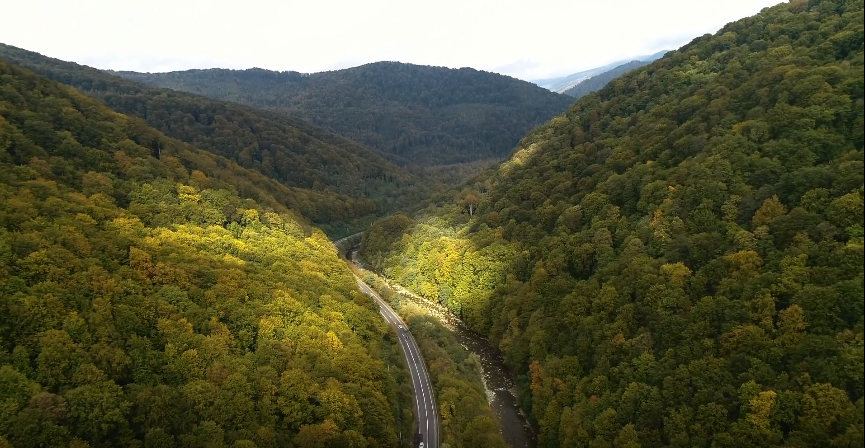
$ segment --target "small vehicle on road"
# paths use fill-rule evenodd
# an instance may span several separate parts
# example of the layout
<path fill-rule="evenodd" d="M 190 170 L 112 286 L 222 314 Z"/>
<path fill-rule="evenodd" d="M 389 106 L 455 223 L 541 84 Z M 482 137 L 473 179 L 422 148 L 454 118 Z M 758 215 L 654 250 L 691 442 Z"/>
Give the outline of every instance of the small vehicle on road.
<path fill-rule="evenodd" d="M 405 327 L 401 324 L 399 325 L 398 326 L 399 330 L 405 330 Z"/>

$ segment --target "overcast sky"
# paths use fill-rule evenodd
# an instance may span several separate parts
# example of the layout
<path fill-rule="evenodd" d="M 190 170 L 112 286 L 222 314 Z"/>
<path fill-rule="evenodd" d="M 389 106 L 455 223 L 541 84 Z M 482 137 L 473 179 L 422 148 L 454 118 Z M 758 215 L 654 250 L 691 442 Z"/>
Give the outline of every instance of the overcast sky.
<path fill-rule="evenodd" d="M 756 13 L 779 0 L 457 0 L 306 0 L 302 1 L 236 0 L 29 0 L 4 3 L 0 42 L 98 68 L 154 72 L 213 67 L 242 69 L 251 67 L 312 72 L 350 67 L 383 60 L 452 67 L 470 67 L 502 73 L 527 80 L 560 76 L 635 56 L 678 47 L 700 35 L 717 31 L 724 24 Z"/>

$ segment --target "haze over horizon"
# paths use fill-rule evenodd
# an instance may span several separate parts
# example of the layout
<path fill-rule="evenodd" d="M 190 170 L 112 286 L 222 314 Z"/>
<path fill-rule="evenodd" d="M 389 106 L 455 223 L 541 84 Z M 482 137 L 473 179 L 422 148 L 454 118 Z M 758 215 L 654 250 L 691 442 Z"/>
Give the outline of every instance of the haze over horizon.
<path fill-rule="evenodd" d="M 312 3 L 248 0 L 241 9 L 235 2 L 191 0 L 185 1 L 160 0 L 120 2 L 92 0 L 58 4 L 50 0 L 33 0 L 4 6 L 9 21 L 0 30 L 0 42 L 102 69 L 160 72 L 202 68 L 244 69 L 254 67 L 281 71 L 316 72 L 346 68 L 384 60 L 455 68 L 470 67 L 529 80 L 558 77 L 636 56 L 677 48 L 698 36 L 716 31 L 727 23 L 754 14 L 779 0 L 735 0 L 707 3 L 678 0 L 655 1 L 615 0 L 605 2 L 540 0 L 531 2 L 479 0 L 449 0 L 410 4 L 395 0 L 370 0 L 362 3 L 334 0 Z"/>

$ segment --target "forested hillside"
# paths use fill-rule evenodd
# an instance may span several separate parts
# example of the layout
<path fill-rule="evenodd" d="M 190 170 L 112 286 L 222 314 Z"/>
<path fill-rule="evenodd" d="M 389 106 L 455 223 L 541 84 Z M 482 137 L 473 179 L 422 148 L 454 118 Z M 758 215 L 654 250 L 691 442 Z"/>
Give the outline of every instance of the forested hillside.
<path fill-rule="evenodd" d="M 441 302 L 500 347 L 519 378 L 525 405 L 537 427 L 541 447 L 857 447 L 863 445 L 863 114 L 863 1 L 811 1 L 784 3 L 695 40 L 658 61 L 620 77 L 524 138 L 508 160 L 438 205 L 411 216 L 399 215 L 377 222 L 363 241 L 362 254 L 386 275 L 430 299 Z"/>
<path fill-rule="evenodd" d="M 152 74 L 147 73 L 119 72 L 121 76 L 149 84 L 293 114 L 394 156 L 399 162 L 420 166 L 442 165 L 505 157 L 523 135 L 536 126 L 563 112 L 573 100 L 567 96 L 553 93 L 527 82 L 497 74 L 466 68 L 452 69 L 391 62 L 379 62 L 349 69 L 310 74 L 270 71 L 261 69 L 235 70 L 214 69 Z"/>
<path fill-rule="evenodd" d="M 620 65 L 610 70 L 594 76 L 586 80 L 581 82 L 575 86 L 564 91 L 563 93 L 578 99 L 588 94 L 599 90 L 606 86 L 612 80 L 632 70 L 651 63 L 651 61 L 632 61 L 625 64 Z"/>
<path fill-rule="evenodd" d="M 235 161 L 243 167 L 255 170 L 286 185 L 305 190 L 294 194 L 293 207 L 334 236 L 352 233 L 363 228 L 375 218 L 425 197 L 425 191 L 433 187 L 431 181 L 420 185 L 414 177 L 371 149 L 296 118 L 190 94 L 151 87 L 114 76 L 92 68 L 50 58 L 28 51 L 0 44 L 0 57 L 79 90 L 103 101 L 116 111 L 146 120 L 149 125 L 170 136 Z M 145 146 L 158 148 L 160 142 L 145 142 Z"/>
<path fill-rule="evenodd" d="M 33 447 L 393 447 L 411 425 L 410 391 L 394 334 L 382 322 L 373 303 L 358 291 L 355 280 L 325 235 L 288 209 L 300 193 L 219 156 L 166 136 L 140 120 L 118 114 L 94 100 L 22 68 L 0 61 L 0 447 Z"/>

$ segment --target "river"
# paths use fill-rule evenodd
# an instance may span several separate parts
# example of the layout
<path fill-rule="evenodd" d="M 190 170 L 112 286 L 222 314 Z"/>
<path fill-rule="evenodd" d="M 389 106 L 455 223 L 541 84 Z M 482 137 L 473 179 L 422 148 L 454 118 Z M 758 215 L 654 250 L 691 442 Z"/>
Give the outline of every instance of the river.
<path fill-rule="evenodd" d="M 537 444 L 534 433 L 516 402 L 516 391 L 512 374 L 504 364 L 500 351 L 489 344 L 487 339 L 467 328 L 461 321 L 459 326 L 452 328 L 461 344 L 469 351 L 478 355 L 481 360 L 483 380 L 488 401 L 501 426 L 504 439 L 510 445 L 515 448 L 535 448 Z"/>
<path fill-rule="evenodd" d="M 411 298 L 415 304 L 419 305 L 438 318 L 445 327 L 454 332 L 459 342 L 468 350 L 480 358 L 482 370 L 482 378 L 488 402 L 500 425 L 504 440 L 513 448 L 536 448 L 537 442 L 533 431 L 516 401 L 516 389 L 512 373 L 505 365 L 500 351 L 491 345 L 485 337 L 469 329 L 464 323 L 442 306 L 424 299 L 397 285 L 390 283 L 396 290 Z M 347 251 L 347 257 L 358 266 L 368 269 L 370 267 L 361 265 L 356 258 L 357 247 L 353 247 Z"/>

